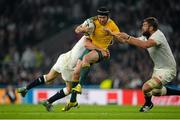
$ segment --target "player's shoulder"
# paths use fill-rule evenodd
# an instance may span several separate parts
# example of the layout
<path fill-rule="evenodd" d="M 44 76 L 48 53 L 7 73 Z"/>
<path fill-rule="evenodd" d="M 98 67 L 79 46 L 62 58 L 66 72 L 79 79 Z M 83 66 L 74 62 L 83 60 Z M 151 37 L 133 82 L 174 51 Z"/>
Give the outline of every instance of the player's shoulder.
<path fill-rule="evenodd" d="M 158 29 L 158 30 L 153 33 L 150 37 L 149 39 L 151 39 L 157 42 L 158 45 L 164 43 L 166 41 L 167 41 L 165 36 L 164 36 L 163 32 Z"/>
<path fill-rule="evenodd" d="M 110 22 L 114 23 L 114 19 L 113 21 L 110 17 L 108 20 L 108 22 Z"/>
<path fill-rule="evenodd" d="M 110 18 L 108 20 L 108 24 L 112 25 L 116 25 L 117 26 L 115 22 L 115 21 Z"/>
<path fill-rule="evenodd" d="M 165 37 L 162 31 L 158 29 L 157 31 L 152 34 L 152 37 Z"/>

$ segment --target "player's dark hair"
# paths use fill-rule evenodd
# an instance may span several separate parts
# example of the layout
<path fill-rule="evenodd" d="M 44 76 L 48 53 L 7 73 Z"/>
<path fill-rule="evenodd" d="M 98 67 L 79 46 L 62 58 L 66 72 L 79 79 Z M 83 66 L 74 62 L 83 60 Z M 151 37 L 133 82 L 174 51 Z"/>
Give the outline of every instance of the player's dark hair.
<path fill-rule="evenodd" d="M 154 17 L 149 17 L 145 19 L 144 18 L 143 22 L 146 22 L 150 25 L 148 26 L 152 26 L 154 28 L 152 29 L 156 31 L 158 28 L 158 20 Z"/>
<path fill-rule="evenodd" d="M 110 10 L 105 7 L 100 7 L 97 11 L 97 13 L 98 15 L 109 16 Z"/>

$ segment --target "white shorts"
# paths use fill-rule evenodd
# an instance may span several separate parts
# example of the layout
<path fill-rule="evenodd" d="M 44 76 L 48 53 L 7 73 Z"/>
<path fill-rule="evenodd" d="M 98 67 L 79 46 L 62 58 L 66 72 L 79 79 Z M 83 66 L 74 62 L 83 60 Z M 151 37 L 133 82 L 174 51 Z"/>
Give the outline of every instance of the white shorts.
<path fill-rule="evenodd" d="M 70 81 L 68 82 L 72 81 L 72 79 L 73 69 L 69 69 L 67 68 L 67 64 L 65 56 L 65 54 L 61 54 L 63 55 L 60 55 L 58 59 L 52 68 L 54 70 L 58 72 L 59 73 L 61 73 L 61 75 L 64 81 Z"/>
<path fill-rule="evenodd" d="M 157 78 L 161 81 L 163 85 L 168 84 L 166 83 L 170 82 L 175 78 L 176 74 L 176 70 L 166 69 L 154 69 L 152 76 L 152 77 L 156 77 Z"/>

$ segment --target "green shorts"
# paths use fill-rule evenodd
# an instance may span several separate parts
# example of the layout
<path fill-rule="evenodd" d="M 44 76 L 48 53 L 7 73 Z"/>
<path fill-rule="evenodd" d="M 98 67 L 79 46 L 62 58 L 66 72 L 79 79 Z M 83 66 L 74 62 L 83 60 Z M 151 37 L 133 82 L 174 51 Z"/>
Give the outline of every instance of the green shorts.
<path fill-rule="evenodd" d="M 99 56 L 99 60 L 96 62 L 99 62 L 105 60 L 105 59 L 102 54 L 101 51 L 95 49 L 95 50 L 98 54 Z M 85 55 L 92 51 L 93 50 L 86 49 L 83 53 L 79 59 L 82 60 Z"/>

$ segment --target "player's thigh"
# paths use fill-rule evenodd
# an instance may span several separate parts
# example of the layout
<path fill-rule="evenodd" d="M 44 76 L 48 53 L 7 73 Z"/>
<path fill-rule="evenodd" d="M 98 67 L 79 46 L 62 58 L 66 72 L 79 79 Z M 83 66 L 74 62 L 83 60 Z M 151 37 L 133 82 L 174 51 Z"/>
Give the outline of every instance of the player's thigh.
<path fill-rule="evenodd" d="M 45 75 L 46 79 L 47 82 L 51 82 L 52 81 L 59 75 L 61 74 L 56 71 L 52 69 L 51 69 L 48 74 Z"/>
<path fill-rule="evenodd" d="M 88 54 L 84 56 L 83 61 L 83 62 L 94 63 L 98 61 L 99 60 L 99 56 L 97 51 L 93 50 L 92 51 L 88 53 Z"/>
<path fill-rule="evenodd" d="M 82 62 L 83 61 L 79 60 L 78 61 L 75 68 L 74 69 L 73 73 L 72 80 L 79 80 L 80 73 L 81 65 L 82 67 Z"/>
<path fill-rule="evenodd" d="M 81 59 L 80 61 L 79 59 L 74 69 L 74 71 L 80 71 L 82 63 Z"/>
<path fill-rule="evenodd" d="M 67 69 L 62 69 L 61 71 L 61 75 L 62 79 L 66 82 L 71 82 L 72 81 L 73 71 L 75 70 Z"/>
<path fill-rule="evenodd" d="M 163 69 L 156 69 L 158 70 L 154 70 L 153 73 L 152 78 L 156 78 L 160 80 L 163 85 L 165 85 L 170 82 L 174 79 L 176 75 L 176 71 L 175 70 Z"/>

